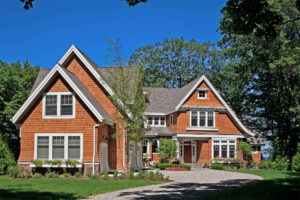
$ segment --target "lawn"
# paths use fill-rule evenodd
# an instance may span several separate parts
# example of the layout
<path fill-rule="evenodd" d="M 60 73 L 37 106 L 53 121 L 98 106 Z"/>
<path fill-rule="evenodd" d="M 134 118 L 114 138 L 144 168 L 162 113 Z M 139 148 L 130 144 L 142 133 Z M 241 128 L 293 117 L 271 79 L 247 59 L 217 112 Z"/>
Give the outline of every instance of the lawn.
<path fill-rule="evenodd" d="M 203 200 L 226 199 L 253 200 L 251 199 L 261 200 L 265 200 L 270 199 L 274 200 L 279 199 L 283 199 L 287 200 L 294 199 L 300 199 L 300 173 L 298 172 L 285 171 L 263 170 L 232 170 L 238 172 L 252 174 L 260 176 L 264 178 L 264 180 L 251 184 L 250 184 L 229 190 L 217 193 L 201 198 Z"/>
<path fill-rule="evenodd" d="M 39 178 L 21 179 L 10 179 L 6 176 L 0 176 L 0 199 L 74 199 L 82 197 L 114 191 L 130 188 L 149 185 L 154 184 L 163 183 L 159 181 L 141 180 L 100 180 L 78 179 Z"/>

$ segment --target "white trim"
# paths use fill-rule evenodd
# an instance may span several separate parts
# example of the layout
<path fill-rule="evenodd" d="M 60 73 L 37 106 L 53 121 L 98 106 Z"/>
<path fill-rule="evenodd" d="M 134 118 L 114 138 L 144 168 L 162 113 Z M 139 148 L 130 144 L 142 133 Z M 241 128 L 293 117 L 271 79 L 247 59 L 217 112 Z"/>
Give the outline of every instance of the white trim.
<path fill-rule="evenodd" d="M 226 134 L 199 134 L 195 133 L 193 134 L 181 133 L 177 133 L 176 137 L 179 138 L 215 138 L 227 139 L 242 138 L 246 138 L 242 135 Z"/>
<path fill-rule="evenodd" d="M 225 139 L 227 138 L 212 138 L 211 145 L 212 150 L 211 153 L 211 158 L 212 160 L 215 159 L 214 156 L 214 145 L 218 145 L 219 147 L 219 156 L 222 157 L 222 145 L 227 145 L 227 157 L 225 158 L 230 158 L 230 145 L 234 145 L 235 146 L 234 157 L 235 158 L 237 158 L 237 138 L 233 139 L 235 138 L 228 139 L 230 138 Z M 218 144 L 214 144 L 214 141 L 219 141 L 219 143 Z M 234 141 L 234 143 L 229 143 L 229 141 Z M 227 141 L 226 143 L 222 143 L 222 141 Z"/>
<path fill-rule="evenodd" d="M 144 112 L 143 115 L 146 116 L 165 116 L 166 114 L 165 113 L 161 113 L 149 112 Z"/>
<path fill-rule="evenodd" d="M 203 90 L 200 88 L 198 88 L 197 91 L 198 91 L 197 95 L 197 99 L 208 99 L 207 96 L 208 88 L 207 90 Z M 205 95 L 203 96 L 205 97 L 200 97 L 199 94 L 200 90 L 202 92 L 203 91 Z"/>
<path fill-rule="evenodd" d="M 218 131 L 218 128 L 215 127 L 215 112 L 213 111 L 206 111 L 192 110 L 188 113 L 190 113 L 190 126 L 185 128 L 187 129 L 185 130 L 195 130 L 212 131 Z M 192 112 L 197 112 L 197 126 L 192 126 Z M 208 112 L 213 112 L 213 126 L 208 126 Z M 205 126 L 200 126 L 200 112 L 204 112 L 205 114 Z"/>
<path fill-rule="evenodd" d="M 197 82 L 193 87 L 187 94 L 180 102 L 176 107 L 176 111 L 180 108 L 187 99 L 195 90 L 202 81 L 204 81 L 208 86 L 214 94 L 224 106 L 228 111 L 233 118 L 237 123 L 242 130 L 247 134 L 251 136 L 254 136 L 255 134 L 248 130 L 241 122 L 235 114 L 223 99 L 213 86 L 209 81 L 204 75 L 202 75 Z"/>
<path fill-rule="evenodd" d="M 142 147 L 144 148 L 144 142 L 147 142 L 147 152 L 145 153 L 143 151 L 143 154 L 149 154 L 148 155 L 150 158 L 150 143 L 149 139 L 145 139 L 144 141 L 143 139 L 143 143 Z"/>
<path fill-rule="evenodd" d="M 44 79 L 39 85 L 28 98 L 25 102 L 13 117 L 12 119 L 11 119 L 13 123 L 15 123 L 26 109 L 41 92 L 42 90 L 47 84 L 50 80 L 55 74 L 57 71 L 63 77 L 75 92 L 82 100 L 92 112 L 96 117 L 99 121 L 103 122 L 104 120 L 109 124 L 113 124 L 113 121 L 105 119 L 102 116 L 90 102 L 82 92 L 74 83 L 69 77 L 57 63 L 54 68 L 50 71 Z"/>
<path fill-rule="evenodd" d="M 151 127 L 166 127 L 166 122 L 167 124 L 166 117 L 167 116 L 150 116 L 152 119 L 152 124 L 149 124 L 149 116 L 145 116 L 147 117 L 147 125 Z M 158 125 L 155 125 L 155 118 L 158 118 Z M 164 125 L 161 125 L 161 118 L 164 118 Z"/>
<path fill-rule="evenodd" d="M 48 92 L 43 94 L 42 107 L 42 118 L 45 119 L 65 119 L 76 118 L 76 102 L 75 95 L 71 92 Z M 46 96 L 48 95 L 57 95 L 57 115 L 55 116 L 49 116 L 45 115 L 46 107 Z M 72 95 L 73 103 L 72 107 L 73 111 L 71 112 L 74 114 L 70 115 L 61 115 L 61 95 Z"/>
<path fill-rule="evenodd" d="M 195 131 L 193 130 L 202 131 L 217 131 L 220 129 L 216 128 L 212 127 L 213 128 L 207 127 L 186 127 L 186 130 L 190 130 Z"/>
<path fill-rule="evenodd" d="M 34 159 L 38 159 L 37 156 L 37 138 L 40 136 L 44 136 L 49 137 L 49 152 L 48 159 L 40 159 L 42 160 L 52 160 L 52 144 L 53 144 L 52 140 L 53 136 L 63 136 L 64 138 L 64 145 L 67 145 L 66 140 L 68 140 L 68 136 L 80 136 L 80 159 L 77 160 L 80 162 L 82 162 L 83 158 L 83 134 L 81 133 L 35 133 L 34 136 Z M 64 154 L 65 158 L 61 160 L 67 160 L 68 158 L 68 146 L 64 146 Z"/>
<path fill-rule="evenodd" d="M 58 64 L 62 66 L 67 59 L 68 59 L 72 52 L 73 53 L 83 62 L 83 63 L 93 75 L 98 81 L 105 89 L 111 96 L 114 96 L 115 94 L 111 88 L 109 86 L 99 74 L 94 68 L 85 58 L 75 45 L 72 45 L 69 49 L 60 60 L 58 63 Z M 126 112 L 126 113 L 128 116 L 128 117 L 132 118 L 132 113 L 126 108 L 125 108 Z M 117 102 L 123 107 L 125 107 L 124 103 L 122 102 L 120 101 L 122 100 L 117 99 Z"/>
<path fill-rule="evenodd" d="M 184 162 L 184 146 L 187 145 L 191 145 L 192 163 L 196 163 L 197 155 L 197 145 L 196 141 L 187 139 L 182 139 L 184 140 L 180 140 L 179 143 L 179 153 L 178 151 L 179 157 L 179 158 L 183 160 Z M 191 144 L 185 144 L 185 142 L 191 142 Z M 181 156 L 180 153 L 181 154 L 180 151 L 181 150 L 182 150 L 182 154 Z"/>

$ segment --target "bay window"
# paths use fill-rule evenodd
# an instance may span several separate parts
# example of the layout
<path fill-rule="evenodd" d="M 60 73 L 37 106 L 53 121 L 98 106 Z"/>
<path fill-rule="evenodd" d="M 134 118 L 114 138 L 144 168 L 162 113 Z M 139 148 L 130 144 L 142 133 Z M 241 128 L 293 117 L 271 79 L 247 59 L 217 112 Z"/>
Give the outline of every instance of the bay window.
<path fill-rule="evenodd" d="M 235 158 L 236 156 L 236 141 L 234 140 L 227 140 L 223 139 L 225 140 L 213 140 L 213 156 L 211 157 L 216 158 L 220 157 L 225 158 Z"/>

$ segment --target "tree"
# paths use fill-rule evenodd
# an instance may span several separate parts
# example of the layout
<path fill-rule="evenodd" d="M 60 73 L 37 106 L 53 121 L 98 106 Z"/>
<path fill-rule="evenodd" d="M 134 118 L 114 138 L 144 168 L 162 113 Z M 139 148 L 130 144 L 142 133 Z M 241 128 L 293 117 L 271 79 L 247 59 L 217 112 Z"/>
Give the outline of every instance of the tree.
<path fill-rule="evenodd" d="M 300 84 L 299 68 L 300 60 L 299 36 L 300 24 L 298 19 L 300 14 L 295 0 L 274 1 L 261 1 L 258 5 L 259 11 L 252 10 L 250 6 L 251 2 L 247 0 L 230 0 L 222 10 L 224 16 L 221 20 L 221 25 L 220 30 L 223 35 L 222 39 L 219 43 L 224 50 L 227 57 L 231 62 L 235 80 L 244 82 L 244 91 L 247 98 L 243 99 L 243 105 L 249 108 L 249 115 L 254 116 L 265 137 L 272 141 L 278 140 L 278 144 L 279 148 L 274 149 L 274 158 L 278 156 L 286 156 L 290 162 L 292 157 L 297 152 L 297 144 L 299 140 L 300 126 L 299 116 Z M 257 16 L 252 15 L 257 11 Z M 275 19 L 269 19 L 272 15 Z M 257 18 L 262 18 L 259 22 Z M 272 25 L 268 25 L 269 21 Z"/>
<path fill-rule="evenodd" d="M 176 142 L 170 139 L 163 139 L 161 140 L 160 141 L 160 145 L 157 150 L 162 161 L 168 163 L 170 159 L 172 159 L 176 157 L 177 153 L 177 146 Z"/>
<path fill-rule="evenodd" d="M 108 51 L 113 59 L 112 62 L 113 67 L 111 67 L 105 79 L 109 84 L 114 93 L 115 94 L 109 97 L 116 107 L 116 113 L 113 118 L 127 131 L 127 135 L 130 151 L 135 151 L 137 166 L 139 162 L 137 152 L 137 143 L 141 143 L 145 130 L 143 114 L 147 107 L 147 103 L 146 102 L 147 96 L 143 94 L 142 79 L 143 81 L 143 67 L 137 63 L 131 66 L 126 66 L 127 63 L 121 53 L 120 49 L 120 45 L 118 41 L 108 40 L 110 47 Z M 119 131 L 121 127 L 116 127 L 117 129 L 116 137 L 120 138 L 123 131 Z M 142 160 L 142 151 L 140 157 Z M 118 114 L 119 111 L 121 115 Z"/>
<path fill-rule="evenodd" d="M 1 175 L 5 174 L 8 167 L 12 165 L 16 165 L 16 163 L 13 155 L 10 150 L 8 146 L 3 140 L 0 134 L 0 175 Z"/>
<path fill-rule="evenodd" d="M 33 67 L 28 61 L 22 64 L 19 62 L 9 64 L 4 62 L 0 61 L 0 134 L 3 140 L 7 143 L 14 154 L 17 158 L 19 151 L 19 145 L 18 141 L 19 133 L 19 128 L 14 124 L 10 120 L 23 103 L 27 98 L 37 75 L 39 70 L 38 66 Z"/>
<path fill-rule="evenodd" d="M 167 39 L 162 42 L 159 42 L 154 44 L 139 48 L 131 55 L 129 63 L 131 64 L 138 63 L 142 63 L 145 67 L 145 75 L 143 80 L 144 86 L 171 87 L 181 87 L 204 74 L 209 74 L 211 75 L 219 72 L 225 62 L 222 58 L 222 52 L 217 49 L 214 44 L 206 43 L 201 44 L 194 40 L 186 41 L 182 38 L 175 38 L 173 39 Z"/>
<path fill-rule="evenodd" d="M 238 151 L 239 149 L 238 153 L 239 152 L 242 154 L 243 160 L 247 161 L 247 165 L 249 165 L 252 159 L 252 154 L 253 150 L 251 145 L 248 143 L 244 141 L 240 141 L 238 144 Z"/>

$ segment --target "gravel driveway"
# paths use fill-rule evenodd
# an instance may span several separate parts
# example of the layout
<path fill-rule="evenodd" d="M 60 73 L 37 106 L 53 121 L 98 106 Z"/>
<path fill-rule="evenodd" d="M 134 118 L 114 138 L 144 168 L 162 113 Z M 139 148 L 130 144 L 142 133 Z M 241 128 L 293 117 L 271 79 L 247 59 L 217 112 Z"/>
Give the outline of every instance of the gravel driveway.
<path fill-rule="evenodd" d="M 88 199 L 106 199 L 104 200 L 112 199 L 116 200 L 131 199 L 191 199 L 196 197 L 200 197 L 214 192 L 230 188 L 257 181 L 258 180 L 262 180 L 262 177 L 257 176 L 248 174 L 207 169 L 198 169 L 194 169 L 190 171 L 181 172 L 163 171 L 164 176 L 170 176 L 170 180 L 174 180 L 175 181 L 163 184 L 140 187 L 122 190 L 88 197 Z"/>

